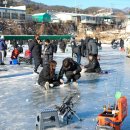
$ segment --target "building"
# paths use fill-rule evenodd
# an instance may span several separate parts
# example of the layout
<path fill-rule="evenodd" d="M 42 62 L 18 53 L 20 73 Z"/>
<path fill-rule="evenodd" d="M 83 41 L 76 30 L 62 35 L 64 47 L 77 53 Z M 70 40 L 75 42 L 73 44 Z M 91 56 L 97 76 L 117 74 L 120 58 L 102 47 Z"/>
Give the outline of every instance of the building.
<path fill-rule="evenodd" d="M 51 15 L 47 13 L 40 13 L 32 15 L 32 19 L 36 22 L 41 22 L 39 23 L 46 22 L 51 22 Z"/>
<path fill-rule="evenodd" d="M 69 22 L 69 21 L 85 24 L 96 24 L 94 25 L 104 24 L 102 23 L 107 24 L 105 23 L 109 24 L 113 23 L 113 22 L 115 18 L 115 16 L 111 15 L 106 15 L 108 16 L 103 15 L 101 16 L 86 14 L 73 13 L 59 12 L 51 12 L 51 15 L 55 16 L 55 18 L 56 18 L 60 21 L 65 22 Z M 53 19 L 52 20 L 53 22 Z"/>
<path fill-rule="evenodd" d="M 9 19 L 19 21 L 24 21 L 26 18 L 26 6 L 18 6 L 16 7 L 0 7 L 0 18 L 3 19 Z"/>

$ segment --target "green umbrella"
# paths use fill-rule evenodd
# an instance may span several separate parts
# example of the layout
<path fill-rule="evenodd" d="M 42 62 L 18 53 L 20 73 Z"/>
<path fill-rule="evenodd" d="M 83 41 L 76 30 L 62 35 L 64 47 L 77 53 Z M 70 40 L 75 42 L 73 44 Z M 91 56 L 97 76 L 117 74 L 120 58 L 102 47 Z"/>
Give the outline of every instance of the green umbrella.
<path fill-rule="evenodd" d="M 115 98 L 118 100 L 122 95 L 120 91 L 117 91 L 115 95 Z"/>

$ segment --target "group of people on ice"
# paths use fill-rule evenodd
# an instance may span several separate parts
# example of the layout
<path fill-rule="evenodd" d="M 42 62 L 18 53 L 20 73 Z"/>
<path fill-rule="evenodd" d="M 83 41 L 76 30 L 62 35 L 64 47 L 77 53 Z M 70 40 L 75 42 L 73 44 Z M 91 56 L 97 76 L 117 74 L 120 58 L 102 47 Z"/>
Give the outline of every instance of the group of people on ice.
<path fill-rule="evenodd" d="M 121 37 L 119 40 L 113 39 L 111 43 L 113 49 L 116 49 L 119 45 L 120 49 L 124 49 L 124 41 Z"/>
<path fill-rule="evenodd" d="M 35 40 L 30 44 L 29 45 L 29 49 L 31 52 L 32 56 L 34 60 L 34 72 L 38 74 L 39 74 L 38 83 L 39 85 L 44 87 L 45 89 L 49 89 L 47 88 L 58 86 L 65 83 L 66 85 L 67 83 L 67 85 L 71 83 L 71 80 L 75 85 L 77 84 L 77 80 L 81 77 L 80 73 L 82 70 L 81 65 L 81 56 L 86 57 L 87 57 L 89 61 L 88 65 L 84 66 L 87 73 L 100 73 L 101 71 L 100 65 L 98 61 L 98 43 L 96 43 L 96 40 L 91 38 L 86 38 L 84 41 L 83 39 L 81 44 L 77 44 L 75 39 L 74 37 L 71 41 L 72 53 L 72 58 L 70 57 L 65 58 L 62 62 L 62 65 L 58 75 L 55 71 L 57 63 L 53 58 L 53 54 L 55 53 L 54 43 L 53 45 L 49 39 L 46 39 L 44 43 L 44 47 L 42 49 L 42 43 L 40 39 L 39 35 L 35 35 Z M 38 71 L 38 67 L 42 65 L 42 69 L 40 73 Z M 75 60 L 74 62 L 73 56 L 76 55 L 77 57 L 77 63 Z M 64 44 L 62 46 L 66 46 L 62 40 L 60 42 L 60 48 L 62 43 Z M 67 81 L 65 82 L 63 76 L 65 74 Z M 61 49 L 63 53 L 66 51 Z M 80 56 L 80 59 L 78 59 L 79 58 Z"/>
<path fill-rule="evenodd" d="M 120 51 L 125 52 L 126 57 L 130 58 L 130 38 L 128 37 L 125 41 L 121 38 L 117 40 L 115 39 L 112 40 L 111 44 L 113 49 L 115 49 L 119 48 Z"/>
<path fill-rule="evenodd" d="M 0 37 L 0 65 L 5 65 L 5 62 L 4 62 L 7 55 L 7 50 L 8 48 L 3 35 Z M 12 59 L 10 60 L 17 59 L 20 53 L 23 53 L 23 49 L 22 45 L 14 44 L 13 46 L 13 50 L 10 58 Z"/>
<path fill-rule="evenodd" d="M 70 40 L 70 42 L 72 50 L 72 57 L 67 57 L 63 59 L 61 68 L 58 75 L 55 71 L 57 63 L 53 58 L 53 54 L 57 52 L 58 42 L 54 40 L 53 42 L 48 39 L 44 40 L 44 46 L 43 43 L 40 39 L 40 35 L 35 35 L 34 40 L 29 40 L 28 46 L 28 50 L 25 51 L 26 57 L 29 57 L 34 60 L 34 73 L 39 74 L 38 83 L 38 84 L 46 88 L 58 86 L 62 84 L 70 84 L 72 80 L 73 84 L 77 84 L 77 80 L 81 77 L 80 72 L 82 71 L 81 58 L 82 57 L 86 57 L 86 61 L 88 58 L 89 64 L 84 66 L 85 70 L 85 72 L 90 73 L 101 73 L 101 70 L 100 65 L 98 61 L 99 60 L 98 53 L 98 49 L 101 48 L 101 44 L 96 37 L 95 39 L 88 37 L 84 38 L 86 39 L 82 39 L 79 43 L 76 41 L 74 37 Z M 12 52 L 11 57 L 12 60 L 16 60 L 22 58 L 18 55 L 23 52 L 22 46 L 18 46 L 18 44 L 14 44 L 14 48 Z M 0 44 L 1 62 L 4 66 L 4 60 L 5 50 L 7 49 L 7 45 L 5 44 L 4 37 L 3 39 L 1 38 Z M 59 47 L 64 54 L 66 49 L 66 44 L 64 40 L 61 39 L 59 42 Z M 40 65 L 42 68 L 41 72 L 38 72 L 38 69 Z M 67 79 L 66 83 L 63 77 L 65 73 L 65 75 Z M 77 61 L 73 60 L 76 59 L 73 57 L 77 57 Z"/>

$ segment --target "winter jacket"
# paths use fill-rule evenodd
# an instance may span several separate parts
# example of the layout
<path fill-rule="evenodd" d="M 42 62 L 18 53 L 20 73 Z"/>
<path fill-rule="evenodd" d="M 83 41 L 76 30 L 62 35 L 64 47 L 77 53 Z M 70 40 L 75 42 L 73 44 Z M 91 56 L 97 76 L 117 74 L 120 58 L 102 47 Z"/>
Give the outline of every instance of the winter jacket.
<path fill-rule="evenodd" d="M 63 41 L 61 41 L 59 45 L 59 48 L 63 50 L 67 49 L 66 48 L 66 43 Z"/>
<path fill-rule="evenodd" d="M 12 59 L 17 59 L 19 54 L 19 53 L 18 49 L 15 48 L 12 53 L 11 58 Z"/>
<path fill-rule="evenodd" d="M 16 49 L 18 49 L 19 53 L 23 53 L 23 48 L 24 47 L 20 46 Z"/>
<path fill-rule="evenodd" d="M 6 50 L 6 48 L 5 41 L 2 39 L 0 39 L 0 50 Z"/>
<path fill-rule="evenodd" d="M 45 45 L 43 51 L 42 50 L 43 58 L 43 64 L 49 64 L 49 62 L 53 60 L 53 45 L 51 44 L 47 45 Z"/>
<path fill-rule="evenodd" d="M 44 81 L 47 82 L 48 81 L 49 83 L 50 77 L 50 69 L 49 65 L 46 65 L 46 67 L 45 65 L 39 75 L 38 82 L 38 84 L 40 84 Z"/>
<path fill-rule="evenodd" d="M 85 56 L 86 47 L 85 42 L 82 38 L 81 43 L 81 52 L 82 56 Z"/>
<path fill-rule="evenodd" d="M 41 58 L 41 51 L 42 49 L 40 44 L 36 42 L 38 41 L 34 40 L 35 41 L 29 44 L 29 49 L 31 52 L 33 58 Z"/>
<path fill-rule="evenodd" d="M 112 46 L 114 44 L 116 40 L 114 38 L 111 43 Z"/>
<path fill-rule="evenodd" d="M 50 66 L 49 65 L 44 65 L 44 67 L 43 68 L 39 75 L 39 73 L 38 84 L 40 85 L 41 83 L 49 82 L 49 83 L 53 83 L 53 81 L 55 81 L 56 80 L 56 76 L 55 73 L 52 76 L 50 75 Z M 55 71 L 54 72 L 55 72 Z"/>
<path fill-rule="evenodd" d="M 88 56 L 88 43 L 90 39 L 90 37 L 86 37 L 85 41 L 84 42 L 86 51 L 85 49 L 85 55 Z"/>
<path fill-rule="evenodd" d="M 73 73 L 75 70 L 76 72 L 75 76 L 76 74 L 79 75 L 80 75 L 81 69 L 80 65 L 71 58 L 67 58 L 63 60 L 67 60 L 68 60 L 70 65 L 68 68 L 64 68 L 64 66 L 62 66 L 59 74 L 59 79 L 63 78 L 64 73 L 66 75 L 68 73 L 73 76 L 74 74 Z M 63 62 L 64 62 L 65 61 L 63 61 Z"/>
<path fill-rule="evenodd" d="M 75 49 L 76 43 L 74 40 L 69 43 L 71 43 L 72 51 L 74 47 Z"/>
<path fill-rule="evenodd" d="M 120 47 L 123 48 L 124 48 L 124 40 L 121 39 L 120 42 Z"/>
<path fill-rule="evenodd" d="M 94 40 L 89 40 L 88 45 L 88 54 L 91 54 L 96 55 L 94 54 L 98 55 L 98 47 L 96 43 L 95 44 Z"/>
<path fill-rule="evenodd" d="M 75 40 L 73 40 L 69 43 L 71 43 L 72 53 L 72 58 L 73 56 L 74 50 L 76 46 L 76 44 Z"/>
<path fill-rule="evenodd" d="M 54 42 L 53 40 L 53 50 L 55 54 L 57 51 L 58 43 L 59 42 L 55 40 Z"/>
<path fill-rule="evenodd" d="M 77 45 L 79 46 L 75 46 L 73 49 L 73 53 L 78 54 L 82 55 L 81 54 L 81 45 Z"/>
<path fill-rule="evenodd" d="M 89 61 L 89 64 L 84 67 L 87 68 L 87 72 L 91 73 L 92 72 L 100 73 L 101 71 L 100 65 L 97 59 L 98 58 L 95 58 L 91 61 Z"/>

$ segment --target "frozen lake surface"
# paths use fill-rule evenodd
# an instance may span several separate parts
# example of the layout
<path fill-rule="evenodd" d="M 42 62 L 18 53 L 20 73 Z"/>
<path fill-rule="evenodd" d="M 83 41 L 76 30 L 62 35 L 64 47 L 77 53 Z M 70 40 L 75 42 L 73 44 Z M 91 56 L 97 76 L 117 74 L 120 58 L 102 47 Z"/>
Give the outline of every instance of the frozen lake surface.
<path fill-rule="evenodd" d="M 33 73 L 33 67 L 22 64 L 21 66 L 15 65 L 6 65 L 5 67 L 9 71 L 0 71 L 0 130 L 35 130 L 36 117 L 39 112 L 45 108 L 53 107 L 55 104 L 59 104 L 66 95 L 68 95 L 73 88 L 67 88 L 69 87 L 52 89 L 43 92 L 34 85 L 36 81 L 36 77 Z M 99 113 L 103 111 L 103 105 L 110 103 L 113 104 L 115 100 L 114 97 L 116 90 L 121 91 L 123 95 L 127 96 L 129 107 L 130 105 L 130 59 L 126 58 L 123 53 L 105 46 L 99 53 L 101 59 L 100 61 L 102 69 L 109 71 L 109 74 L 100 75 L 96 74 L 90 74 L 82 73 L 82 78 L 78 81 L 79 85 L 78 87 L 81 96 L 79 101 L 75 108 L 79 116 L 84 119 L 81 123 L 78 120 L 74 119 L 74 121 L 68 125 L 60 128 L 51 128 L 51 130 L 77 130 L 75 129 L 84 130 L 95 130 L 96 122 L 96 118 Z M 65 54 L 58 52 L 55 56 L 55 58 L 58 62 L 57 71 L 61 68 L 62 60 L 66 57 L 71 56 L 71 52 L 69 48 Z M 130 130 L 130 109 L 128 115 L 123 124 L 122 130 Z M 82 64 L 86 64 L 87 62 L 85 58 L 82 58 Z M 0 65 L 0 69 L 4 68 Z"/>

